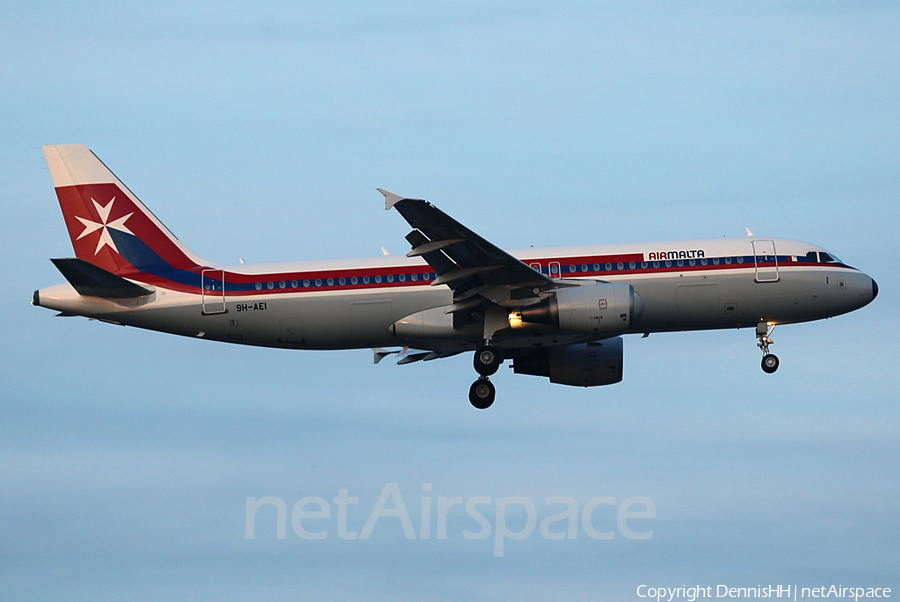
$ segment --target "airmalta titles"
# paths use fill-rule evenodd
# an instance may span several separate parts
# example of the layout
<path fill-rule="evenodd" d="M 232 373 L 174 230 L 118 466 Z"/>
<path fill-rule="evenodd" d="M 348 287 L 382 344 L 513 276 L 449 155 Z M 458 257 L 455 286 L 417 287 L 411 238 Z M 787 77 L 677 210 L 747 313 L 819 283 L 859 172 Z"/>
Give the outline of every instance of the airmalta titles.
<path fill-rule="evenodd" d="M 650 252 L 647 256 L 647 260 L 651 261 L 655 260 L 704 258 L 705 254 L 703 250 L 680 250 L 676 251 Z"/>

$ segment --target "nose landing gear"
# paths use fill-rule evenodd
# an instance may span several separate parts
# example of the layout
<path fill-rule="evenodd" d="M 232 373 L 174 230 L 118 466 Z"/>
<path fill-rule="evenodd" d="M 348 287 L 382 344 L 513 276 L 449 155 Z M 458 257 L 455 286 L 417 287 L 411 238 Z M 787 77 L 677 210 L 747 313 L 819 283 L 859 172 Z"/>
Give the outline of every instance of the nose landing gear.
<path fill-rule="evenodd" d="M 495 398 L 496 390 L 488 377 L 496 373 L 503 361 L 502 351 L 490 345 L 483 345 L 476 350 L 474 357 L 474 367 L 481 377 L 471 385 L 469 392 L 469 401 L 476 409 L 486 409 L 492 404 Z"/>
<path fill-rule="evenodd" d="M 757 345 L 762 351 L 764 355 L 762 359 L 761 366 L 763 371 L 770 374 L 775 372 L 780 365 L 780 361 L 777 356 L 769 352 L 769 346 L 775 342 L 769 337 L 774 330 L 775 324 L 769 325 L 765 322 L 759 322 L 756 331 L 759 342 Z"/>

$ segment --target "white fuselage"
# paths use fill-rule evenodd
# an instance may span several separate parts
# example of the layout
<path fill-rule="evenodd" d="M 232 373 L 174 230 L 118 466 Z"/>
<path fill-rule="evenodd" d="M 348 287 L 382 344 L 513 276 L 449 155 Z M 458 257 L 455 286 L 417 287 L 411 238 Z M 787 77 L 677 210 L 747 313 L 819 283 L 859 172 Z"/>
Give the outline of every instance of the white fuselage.
<path fill-rule="evenodd" d="M 234 343 L 298 349 L 338 349 L 406 345 L 426 349 L 471 349 L 476 343 L 462 333 L 425 340 L 411 340 L 393 335 L 391 325 L 409 315 L 453 304 L 452 291 L 445 285 L 432 286 L 435 274 L 422 259 L 389 256 L 368 259 L 225 266 L 204 270 L 204 277 L 224 273 L 247 284 L 239 291 L 219 290 L 214 286 L 198 294 L 169 288 L 155 281 L 153 294 L 133 299 L 115 300 L 79 295 L 69 283 L 36 291 L 35 303 L 62 312 L 153 330 Z M 761 322 L 788 323 L 820 319 L 852 311 L 870 302 L 878 291 L 870 277 L 833 259 L 815 245 L 791 240 L 754 238 L 720 239 L 518 250 L 510 254 L 553 278 L 629 283 L 642 301 L 643 310 L 630 332 L 648 332 L 751 327 Z M 538 328 L 509 329 L 497 344 L 513 343 L 525 335 L 551 345 L 586 341 L 597 337 Z"/>

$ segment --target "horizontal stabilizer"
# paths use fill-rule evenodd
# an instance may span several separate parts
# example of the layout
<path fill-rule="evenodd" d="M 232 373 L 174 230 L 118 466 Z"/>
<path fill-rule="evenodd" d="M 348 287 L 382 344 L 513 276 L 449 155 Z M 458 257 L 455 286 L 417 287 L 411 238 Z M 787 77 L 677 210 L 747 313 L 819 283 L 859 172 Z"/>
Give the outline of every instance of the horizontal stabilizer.
<path fill-rule="evenodd" d="M 80 295 L 118 299 L 133 298 L 151 294 L 153 291 L 109 272 L 82 259 L 74 258 L 65 258 L 63 259 L 50 259 L 54 264 Z"/>

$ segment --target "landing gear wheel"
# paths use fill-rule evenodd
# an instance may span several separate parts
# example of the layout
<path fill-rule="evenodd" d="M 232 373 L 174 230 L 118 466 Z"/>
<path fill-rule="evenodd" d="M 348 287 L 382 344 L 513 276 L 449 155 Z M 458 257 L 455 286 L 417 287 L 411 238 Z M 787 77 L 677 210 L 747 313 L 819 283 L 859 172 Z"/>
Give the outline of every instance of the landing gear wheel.
<path fill-rule="evenodd" d="M 485 345 L 478 348 L 475 353 L 474 360 L 474 368 L 480 375 L 486 377 L 495 374 L 503 361 L 502 351 L 492 346 Z"/>
<path fill-rule="evenodd" d="M 469 402 L 477 409 L 486 409 L 491 406 L 494 401 L 496 391 L 494 386 L 488 378 L 484 377 L 475 381 L 471 386 L 469 392 Z"/>
<path fill-rule="evenodd" d="M 761 366 L 763 371 L 770 374 L 775 372 L 778 368 L 780 363 L 779 359 L 773 354 L 766 354 L 762 359 Z"/>

